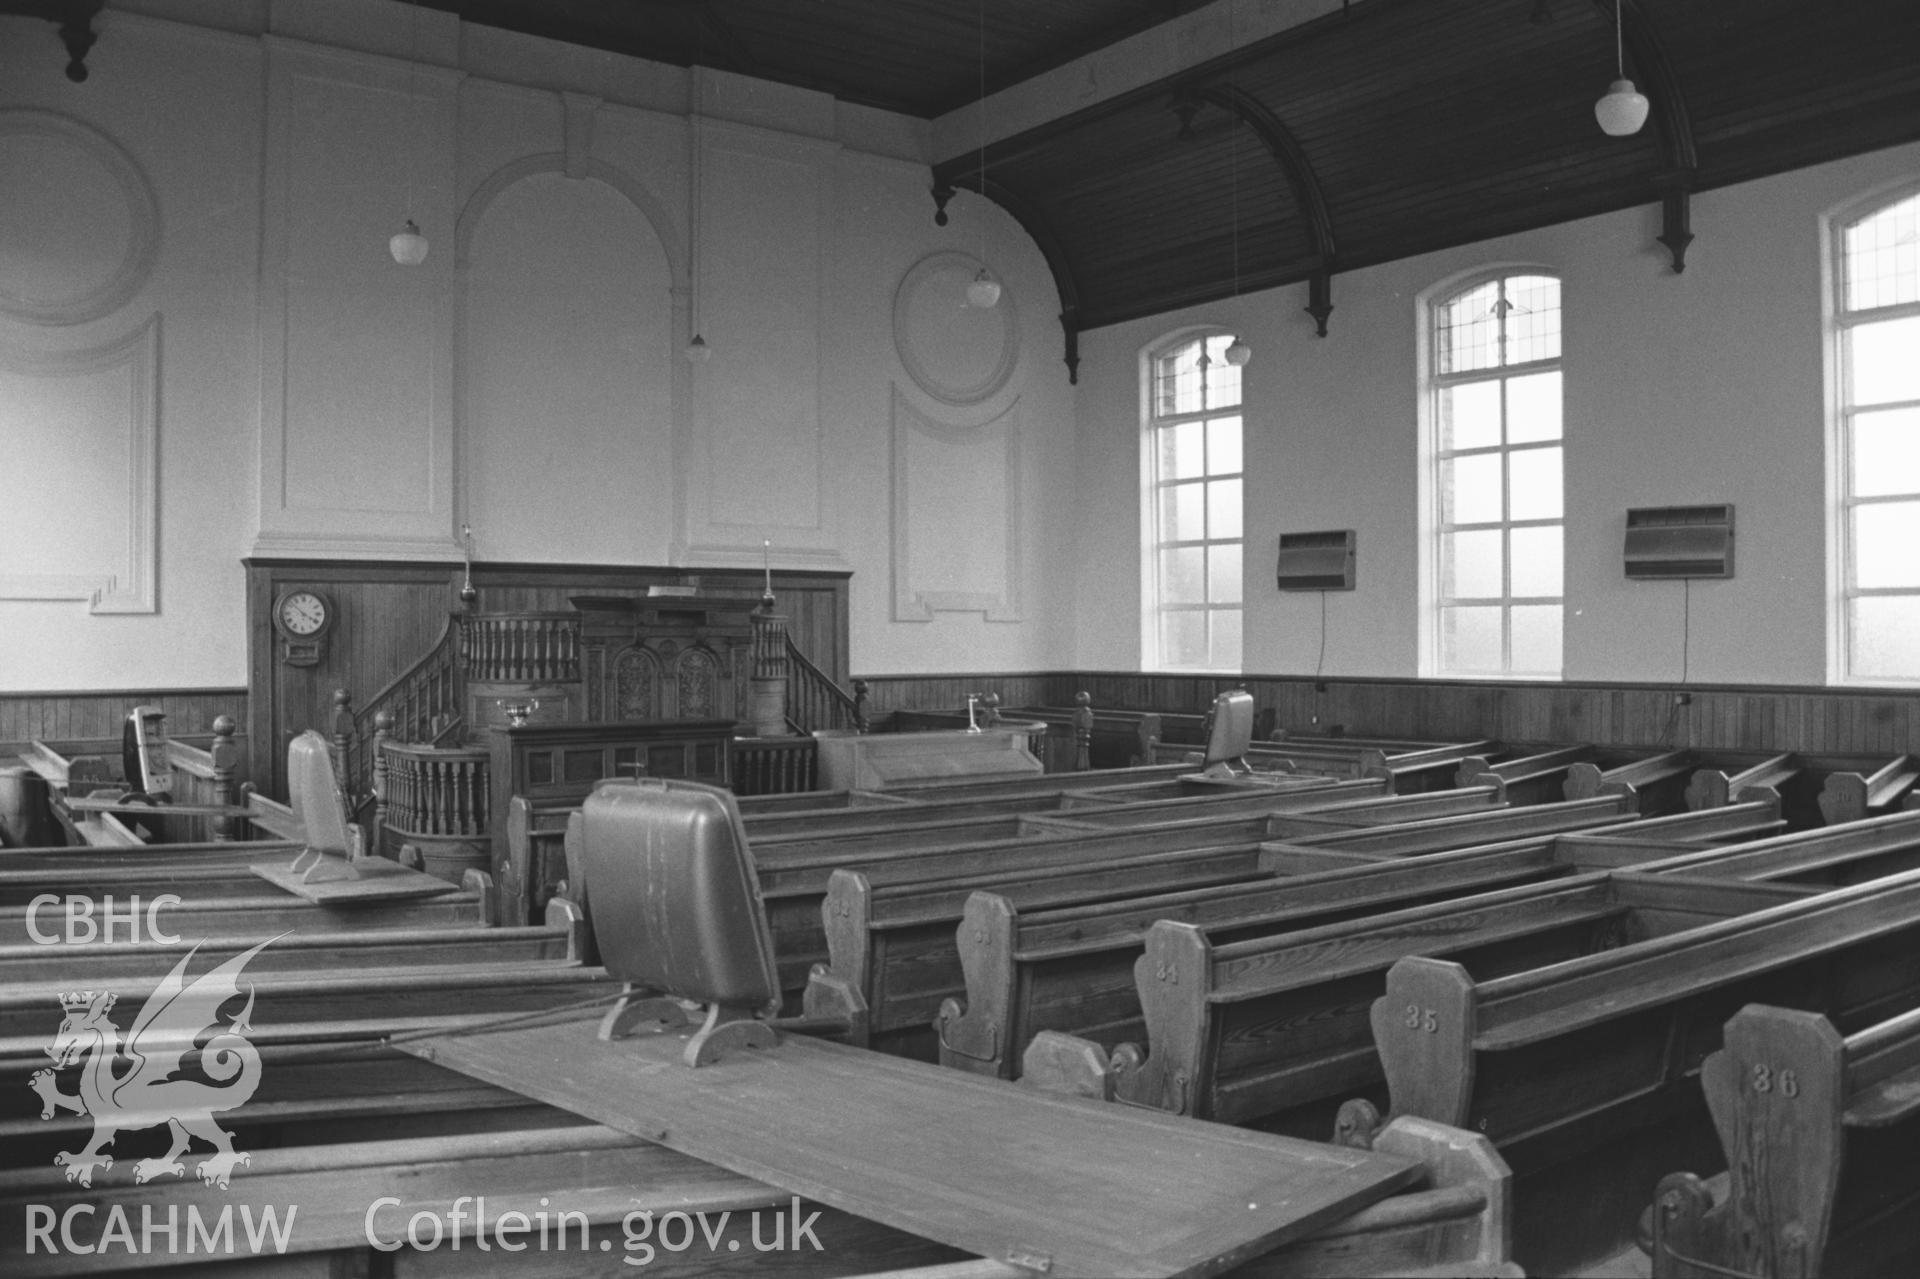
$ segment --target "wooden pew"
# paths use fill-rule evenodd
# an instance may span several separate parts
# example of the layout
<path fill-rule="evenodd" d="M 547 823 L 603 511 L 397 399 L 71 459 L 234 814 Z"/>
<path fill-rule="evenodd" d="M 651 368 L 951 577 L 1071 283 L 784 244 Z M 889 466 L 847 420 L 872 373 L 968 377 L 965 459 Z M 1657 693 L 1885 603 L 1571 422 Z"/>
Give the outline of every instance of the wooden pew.
<path fill-rule="evenodd" d="M 1745 1003 L 1768 998 L 1825 1014 L 1846 1033 L 1920 1002 L 1920 967 L 1912 961 L 1920 938 L 1920 871 L 1911 871 L 1557 964 L 1478 979 L 1458 964 L 1424 956 L 1396 962 L 1371 1016 L 1395 1114 L 1412 1113 L 1485 1131 L 1522 1177 L 1554 1171 L 1589 1185 L 1620 1185 L 1623 1174 L 1608 1167 L 1637 1164 L 1704 1121 L 1695 1074 L 1703 1057 L 1720 1046 L 1721 1024 Z M 1551 1248 L 1555 1264 L 1606 1254 L 1632 1235 L 1632 1215 L 1595 1209 L 1588 1232 L 1563 1230 L 1529 1243 L 1536 1261 Z M 1619 871 L 1614 879 L 1661 883 L 1662 878 Z"/>
<path fill-rule="evenodd" d="M 223 897 L 165 906 L 158 917 L 163 929 L 184 939 L 249 939 L 253 941 L 293 930 L 301 933 L 492 925 L 496 911 L 492 880 L 482 872 L 469 871 L 461 888 L 440 896 L 346 907 L 317 906 L 288 895 L 261 881 L 257 895 Z M 32 905 L 0 906 L 0 948 L 35 944 L 26 919 Z M 61 929 L 64 922 L 57 909 L 40 910 L 34 928 L 44 936 Z M 146 910 L 155 903 L 142 901 L 143 924 Z"/>
<path fill-rule="evenodd" d="M 1461 762 L 1456 772 L 1456 786 L 1492 785 L 1498 788 L 1504 803 L 1523 804 L 1550 802 L 1566 798 L 1563 787 L 1568 773 L 1574 764 L 1590 758 L 1594 752 L 1592 747 L 1583 745 L 1548 749 L 1493 762 L 1481 756 L 1470 756 Z"/>
<path fill-rule="evenodd" d="M 1214 947 L 1265 935 L 1296 931 L 1628 863 L 1621 853 L 1589 861 L 1581 837 L 1549 835 L 1379 863 L 1299 873 L 1257 885 L 1231 885 L 1043 910 L 1026 909 L 1005 894 L 984 890 L 968 898 L 956 935 L 966 997 L 944 1001 L 938 1020 L 942 1064 L 1012 1078 L 1027 1044 L 1042 1033 L 1060 1031 L 1108 1048 L 1146 1035 L 1134 973 L 1151 925 L 1165 920 L 1199 928 Z M 1777 806 L 1758 802 L 1712 814 L 1650 820 L 1616 828 L 1624 846 L 1640 841 L 1640 861 L 1658 860 L 1680 839 L 1767 831 L 1777 827 Z"/>
<path fill-rule="evenodd" d="M 303 848 L 301 843 L 272 840 L 216 843 L 146 844 L 113 847 L 67 846 L 0 848 L 0 872 L 32 870 L 54 875 L 70 869 L 89 870 L 120 868 L 135 872 L 158 867 L 209 865 L 243 866 L 277 858 L 289 860 Z"/>
<path fill-rule="evenodd" d="M 1163 824 L 1144 820 L 1124 829 L 1077 829 L 1044 826 L 1039 818 L 1020 819 L 1030 828 L 1024 837 L 986 841 L 956 839 L 940 830 L 909 830 L 854 841 L 838 840 L 774 842 L 752 849 L 778 957 L 783 990 L 796 1001 L 807 986 L 813 966 L 830 958 L 820 911 L 834 870 L 859 871 L 875 887 L 957 877 L 1062 869 L 1235 846 L 1252 857 L 1261 843 L 1285 836 L 1381 821 L 1437 805 L 1442 797 L 1385 798 L 1381 782 L 1326 784 L 1315 789 L 1212 801 L 1208 817 Z M 1485 793 L 1458 793 L 1451 801 L 1487 802 Z M 1152 803 L 1137 806 L 1145 817 L 1165 812 Z M 1330 855 L 1314 854 L 1325 865 Z"/>
<path fill-rule="evenodd" d="M 1920 758 L 1903 754 L 1870 773 L 1843 771 L 1829 773 L 1819 798 L 1820 809 L 1828 824 L 1834 825 L 1897 811 L 1906 797 L 1920 784 Z"/>
<path fill-rule="evenodd" d="M 1637 811 L 1649 816 L 1685 811 L 1687 790 L 1700 758 L 1690 749 L 1662 753 L 1606 767 L 1589 759 L 1576 762 L 1569 769 L 1563 787 L 1567 799 L 1586 798 L 1603 794 L 1619 794 L 1628 797 Z"/>
<path fill-rule="evenodd" d="M 170 807 L 230 809 L 238 802 L 243 744 L 237 737 L 235 720 L 223 714 L 216 719 L 209 734 L 167 738 L 166 760 L 171 776 L 171 804 L 159 803 L 135 813 L 79 813 L 68 810 L 70 799 L 94 798 L 126 787 L 120 764 L 121 744 L 118 739 L 34 740 L 20 754 L 21 761 L 47 782 L 54 814 L 73 842 L 117 846 L 147 841 L 137 832 L 144 829 L 157 843 L 223 841 L 241 836 L 232 815 L 170 812 Z"/>
<path fill-rule="evenodd" d="M 1689 781 L 1685 797 L 1688 808 L 1695 810 L 1723 805 L 1735 801 L 1751 788 L 1766 788 L 1779 792 L 1803 767 L 1792 753 L 1769 757 L 1730 772 L 1719 768 L 1703 768 L 1695 771 Z"/>
<path fill-rule="evenodd" d="M 1588 955 L 1634 938 L 1664 934 L 1798 899 L 1810 890 L 1610 872 L 1523 886 L 1297 932 L 1271 933 L 1218 947 L 1193 925 L 1163 922 L 1151 927 L 1134 976 L 1147 1030 L 1147 1052 L 1122 1043 L 1112 1058 L 1115 1094 L 1122 1099 L 1222 1121 L 1244 1123 L 1294 1114 L 1296 1123 L 1324 1123 L 1330 1101 L 1377 1084 L 1381 1069 L 1367 1021 L 1367 1004 L 1384 988 L 1392 996 L 1388 970 L 1411 955 L 1451 955 L 1488 974 L 1523 971 Z"/>
<path fill-rule="evenodd" d="M 1661 871 L 1742 880 L 1765 880 L 1829 887 L 1865 882 L 1920 867 L 1920 813 L 1903 812 L 1832 827 L 1815 828 L 1723 848 L 1707 848 L 1676 855 L 1658 864 Z"/>
<path fill-rule="evenodd" d="M 1363 749 L 1361 753 L 1361 775 L 1386 779 L 1395 794 L 1410 794 L 1444 789 L 1455 786 L 1459 763 L 1471 756 L 1486 756 L 1498 751 L 1498 743 L 1489 739 L 1391 753 L 1381 748 Z"/>
<path fill-rule="evenodd" d="M 989 722 L 1036 721 L 1048 724 L 1048 769 L 1049 773 L 1127 768 L 1145 762 L 1150 742 L 1159 736 L 1161 729 L 1160 715 L 1150 712 L 1098 710 L 1092 707 L 1089 693 L 1076 693 L 1073 707 L 1029 706 L 1002 708 L 995 697 L 988 708 Z"/>
<path fill-rule="evenodd" d="M 834 790 L 748 796 L 736 796 L 736 803 L 744 819 L 765 814 L 913 806 L 917 802 L 903 793 L 851 790 Z"/>
<path fill-rule="evenodd" d="M 247 811 L 246 823 L 251 829 L 256 839 L 272 839 L 305 842 L 305 829 L 289 805 L 260 794 L 249 781 L 241 786 L 240 793 L 241 804 Z"/>
<path fill-rule="evenodd" d="M 78 1236 L 91 1241 L 116 1207 L 139 1229 L 144 1205 L 164 1222 L 168 1209 L 213 1221 L 229 1207 L 300 1206 L 283 1256 L 269 1242 L 256 1258 L 237 1222 L 237 1258 L 220 1267 L 255 1274 L 515 1275 L 526 1270 L 523 1253 L 476 1245 L 474 1195 L 485 1194 L 489 1229 L 511 1210 L 538 1222 L 541 1208 L 572 1214 L 558 1261 L 570 1273 L 628 1273 L 639 1264 L 667 1274 L 714 1274 L 719 1255 L 751 1257 L 754 1273 L 820 1275 L 879 1269 L 934 1278 L 965 1262 L 968 1274 L 1031 1275 L 1033 1270 L 966 1256 L 634 1137 L 370 1047 L 305 1067 L 312 1083 L 338 1085 L 332 1095 L 291 1103 L 304 1116 L 283 1124 L 281 1141 L 249 1115 L 266 1109 L 255 1104 L 221 1116 L 251 1159 L 233 1170 L 230 1188 L 207 1187 L 192 1176 L 131 1185 L 131 1160 L 82 1191 L 66 1183 L 45 1152 L 83 1140 L 91 1125 L 54 1121 L 39 1128 L 66 1127 L 58 1143 L 7 1141 L 0 1179 L 0 1250 L 12 1275 L 62 1274 L 73 1268 L 154 1270 L 184 1261 L 190 1270 L 203 1260 L 181 1254 L 144 1256 L 109 1250 L 79 1258 L 43 1248 L 29 1258 L 22 1235 L 34 1204 L 45 1205 L 58 1222 L 76 1202 L 94 1205 L 93 1219 L 79 1218 Z M 1325 1225 L 1234 1273 L 1280 1276 L 1371 1275 L 1421 1262 L 1479 1275 L 1518 1276 L 1508 1257 L 1509 1173 L 1482 1138 L 1409 1119 L 1381 1135 L 1381 1149 L 1416 1161 L 1419 1170 L 1400 1193 Z M 634 1212 L 707 1214 L 715 1242 L 687 1249 L 635 1246 Z M 435 1102 L 423 1125 L 418 1110 L 399 1111 L 383 1130 L 359 1080 L 408 1070 L 407 1099 Z M 796 1204 L 821 1246 L 767 1253 L 752 1249 L 754 1212 L 796 1220 Z M 416 1211 L 447 1222 L 461 1195 L 466 1215 L 435 1248 L 386 1251 L 367 1240 L 369 1208 L 377 1241 L 398 1241 Z M 290 1068 L 268 1047 L 261 1089 Z M 0 1118 L 0 1135 L 17 1126 Z"/>
<path fill-rule="evenodd" d="M 1633 815 L 1624 796 L 1610 795 L 1590 799 L 1436 817 L 1423 820 L 1367 826 L 1351 830 L 1310 834 L 1287 839 L 1289 846 L 1381 857 L 1404 857 L 1508 839 L 1618 824 Z"/>
<path fill-rule="evenodd" d="M 1920 1233 L 1913 1229 L 1911 1213 L 1920 1201 L 1920 1167 L 1911 1155 L 1920 1119 L 1920 1010 L 1911 1009 L 1843 1036 L 1827 1018 L 1811 1012 L 1754 1003 L 1740 1010 L 1725 1025 L 1721 1048 L 1707 1057 L 1699 1073 L 1728 1169 L 1719 1196 L 1693 1173 L 1670 1174 L 1658 1184 L 1651 1213 L 1653 1274 L 1663 1279 L 1738 1273 L 1767 1277 L 1911 1274 L 1920 1260 Z"/>
<path fill-rule="evenodd" d="M 483 1016 L 551 1009 L 557 1005 L 618 995 L 620 987 L 600 969 L 549 960 L 541 963 L 461 964 L 382 969 L 352 968 L 333 970 L 244 970 L 253 1003 L 250 1040 L 257 1044 L 293 1041 L 311 1035 L 308 1024 L 347 1025 L 364 1022 L 405 1028 L 448 1027 Z M 48 1009 L 57 1009 L 71 982 L 10 982 L 0 990 L 0 1058 L 32 1055 L 48 1042 Z M 117 979 L 113 992 L 129 1006 L 144 1001 L 165 976 L 165 971 L 151 965 L 142 977 Z"/>
<path fill-rule="evenodd" d="M 99 899 L 112 895 L 123 902 L 133 897 L 149 902 L 164 894 L 175 894 L 190 904 L 233 898 L 251 898 L 279 890 L 252 871 L 255 864 L 289 864 L 297 850 L 260 852 L 256 845 L 238 845 L 248 852 L 236 858 L 212 853 L 193 860 L 172 860 L 160 865 L 128 865 L 119 858 L 116 864 L 34 866 L 15 869 L 10 862 L 0 862 L 0 908 L 25 906 L 35 898 L 51 893 L 62 895 L 76 894 Z M 445 891 L 457 891 L 450 884 Z"/>
<path fill-rule="evenodd" d="M 954 800 L 992 798 L 1022 794 L 1043 793 L 1049 795 L 1102 788 L 1125 787 L 1148 782 L 1168 783 L 1193 772 L 1193 766 L 1186 764 L 1163 764 L 1098 770 L 1086 773 L 1054 774 L 981 780 L 964 778 L 923 780 L 905 783 L 881 794 L 902 803 L 939 803 Z M 743 805 L 743 816 L 754 817 Z"/>
<path fill-rule="evenodd" d="M 545 926 L 517 928 L 453 927 L 302 933 L 280 938 L 250 961 L 247 972 L 328 970 L 342 968 L 403 968 L 468 964 L 530 964 L 551 961 L 583 963 L 586 932 L 584 921 L 560 922 Z M 165 971 L 183 952 L 179 946 L 150 941 L 0 947 L 0 986 L 33 982 L 60 982 L 76 988 L 102 985 Z M 253 942 L 231 938 L 217 938 L 200 944 L 199 957 L 214 964 L 248 948 Z"/>
<path fill-rule="evenodd" d="M 956 934 L 975 889 L 997 893 L 1017 908 L 1055 908 L 1241 881 L 1251 890 L 1270 877 L 1368 861 L 1391 853 L 1316 847 L 1299 841 L 1215 848 L 1202 855 L 1186 852 L 1086 865 L 1067 875 L 1027 874 L 1000 868 L 963 880 L 953 876 L 877 890 L 868 879 L 846 870 L 836 872 L 824 905 L 830 961 L 822 978 L 858 991 L 864 1004 L 873 1047 L 933 1058 L 936 1042 L 932 1030 L 947 1002 L 966 991 L 966 973 Z M 1482 843 L 1508 833 L 1514 817 L 1528 817 L 1537 834 L 1619 821 L 1623 802 L 1611 798 L 1562 806 L 1558 825 L 1540 819 L 1553 809 L 1525 810 L 1353 831 L 1354 837 L 1390 836 L 1404 829 L 1419 831 L 1426 851 Z M 965 1052 L 967 1041 L 947 1038 L 947 1052 Z"/>

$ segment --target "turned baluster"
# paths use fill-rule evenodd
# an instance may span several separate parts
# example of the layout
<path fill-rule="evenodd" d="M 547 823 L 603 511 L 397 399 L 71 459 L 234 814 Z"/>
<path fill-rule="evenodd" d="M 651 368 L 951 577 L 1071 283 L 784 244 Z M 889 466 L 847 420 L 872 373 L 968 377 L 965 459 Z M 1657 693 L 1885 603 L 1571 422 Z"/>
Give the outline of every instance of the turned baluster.
<path fill-rule="evenodd" d="M 854 695 L 854 726 L 859 733 L 864 734 L 870 731 L 870 722 L 868 712 L 869 685 L 866 681 L 857 679 L 853 681 Z"/>
<path fill-rule="evenodd" d="M 372 789 L 374 801 L 374 848 L 379 851 L 382 832 L 388 818 L 388 780 L 390 762 L 385 748 L 391 736 L 394 720 L 390 712 L 382 710 L 374 716 Z"/>
<path fill-rule="evenodd" d="M 472 793 L 473 789 L 472 762 L 467 760 L 460 760 L 457 766 L 457 790 L 458 798 L 457 821 L 457 833 L 464 836 L 473 834 L 472 809 Z"/>

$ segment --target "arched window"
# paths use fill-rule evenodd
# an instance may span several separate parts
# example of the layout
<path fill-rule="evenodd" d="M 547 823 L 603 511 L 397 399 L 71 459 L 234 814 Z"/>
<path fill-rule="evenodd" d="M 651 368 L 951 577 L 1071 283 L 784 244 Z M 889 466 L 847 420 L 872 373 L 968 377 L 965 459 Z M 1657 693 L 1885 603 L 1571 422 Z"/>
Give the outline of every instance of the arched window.
<path fill-rule="evenodd" d="M 1143 632 L 1145 664 L 1149 669 L 1239 671 L 1242 663 L 1242 597 L 1243 517 L 1241 368 L 1227 361 L 1232 334 L 1188 336 L 1149 354 L 1146 364 L 1145 492 L 1143 580 L 1146 604 Z"/>
<path fill-rule="evenodd" d="M 1830 334 L 1836 415 L 1832 441 L 1836 487 L 1834 543 L 1838 589 L 1832 596 L 1837 610 L 1834 676 L 1847 681 L 1920 682 L 1920 469 L 1920 193 L 1911 189 L 1835 226 L 1830 248 L 1834 261 Z"/>
<path fill-rule="evenodd" d="M 1429 561 L 1423 576 L 1423 673 L 1446 676 L 1558 677 L 1562 667 L 1564 547 L 1560 280 L 1551 275 L 1527 271 L 1478 280 L 1434 300 L 1427 309 L 1428 359 L 1423 509 L 1428 512 Z"/>

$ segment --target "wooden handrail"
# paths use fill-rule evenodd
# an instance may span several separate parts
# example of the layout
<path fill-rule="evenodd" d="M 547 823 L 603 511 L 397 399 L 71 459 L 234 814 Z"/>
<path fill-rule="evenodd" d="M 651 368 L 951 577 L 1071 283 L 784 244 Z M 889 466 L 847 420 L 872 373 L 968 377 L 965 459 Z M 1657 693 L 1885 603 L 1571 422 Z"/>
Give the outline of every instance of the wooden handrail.
<path fill-rule="evenodd" d="M 358 820 L 378 789 L 375 775 L 378 753 L 375 747 L 376 719 L 383 714 L 389 716 L 386 735 L 397 741 L 425 740 L 437 745 L 463 732 L 463 686 L 457 658 L 462 632 L 459 615 L 451 613 L 437 640 L 421 657 L 356 708 L 347 689 L 334 693 L 335 710 L 330 728 L 334 748 L 336 771 L 349 798 L 350 820 Z"/>
<path fill-rule="evenodd" d="M 863 733 L 869 728 L 866 704 L 867 686 L 864 680 L 854 680 L 854 695 L 849 695 L 798 648 L 789 634 L 785 643 L 790 664 L 788 717 L 793 726 L 803 734 L 823 730 L 852 728 Z"/>

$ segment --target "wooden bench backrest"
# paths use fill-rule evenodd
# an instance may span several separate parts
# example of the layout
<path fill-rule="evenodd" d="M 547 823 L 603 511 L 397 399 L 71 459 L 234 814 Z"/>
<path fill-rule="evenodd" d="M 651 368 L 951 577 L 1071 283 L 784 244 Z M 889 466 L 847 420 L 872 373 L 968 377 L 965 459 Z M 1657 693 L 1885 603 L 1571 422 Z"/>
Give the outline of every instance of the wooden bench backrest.
<path fill-rule="evenodd" d="M 969 899 L 956 937 L 967 994 L 942 1010 L 943 1037 L 967 1050 L 942 1056 L 961 1068 L 1013 1077 L 1026 1043 L 1048 1029 L 1086 1037 L 1109 1047 L 1145 1033 L 1132 972 L 1150 926 L 1163 919 L 1200 927 L 1215 945 L 1407 908 L 1573 873 L 1587 867 L 1575 837 L 1542 836 L 1371 865 L 1288 875 L 1260 884 L 1224 886 L 1041 911 L 1022 910 L 1002 893 L 982 892 Z M 1663 834 L 1717 832 L 1772 820 L 1777 807 L 1756 802 L 1739 809 L 1648 821 L 1617 828 L 1621 840 L 1642 826 Z M 1626 851 L 1610 848 L 1605 867 L 1626 862 Z M 1665 852 L 1657 845 L 1640 858 L 1649 861 Z"/>
<path fill-rule="evenodd" d="M 1569 1158 L 1569 1120 L 1581 1114 L 1580 1133 L 1617 1135 L 1631 1130 L 1643 1107 L 1670 1106 L 1682 1081 L 1719 1042 L 1722 1022 L 1741 1005 L 1770 991 L 1855 1024 L 1888 1008 L 1920 1003 L 1920 976 L 1909 959 L 1920 939 L 1920 870 L 1665 935 L 1559 965 L 1477 982 L 1455 963 L 1415 957 L 1396 964 L 1372 1016 L 1396 1111 L 1465 1120 L 1504 1144 L 1522 1138 Z M 1622 871 L 1615 881 L 1657 880 Z"/>
<path fill-rule="evenodd" d="M 1135 972 L 1151 1044 L 1145 1062 L 1129 1062 L 1116 1053 L 1116 1088 L 1126 1097 L 1225 1121 L 1243 1121 L 1369 1085 L 1380 1077 L 1374 1046 L 1381 1006 L 1394 995 L 1387 975 L 1414 955 L 1446 955 L 1465 959 L 1486 972 L 1526 971 L 1604 950 L 1634 937 L 1774 905 L 1782 895 L 1765 887 L 1705 885 L 1654 879 L 1628 886 L 1607 873 L 1586 875 L 1458 899 L 1300 932 L 1280 933 L 1218 947 L 1191 925 L 1160 924 L 1151 929 Z"/>
<path fill-rule="evenodd" d="M 1910 1155 L 1920 1120 L 1920 1012 L 1909 1010 L 1843 1038 L 1826 1017 L 1801 1010 L 1754 1004 L 1743 1008 L 1725 1024 L 1722 1047 L 1706 1058 L 1701 1071 L 1705 1095 L 1727 1162 L 1728 1193 L 1718 1203 L 1698 1177 L 1684 1173 L 1665 1176 L 1656 1190 L 1652 1214 L 1653 1274 L 1664 1277 L 1700 1273 L 1694 1262 L 1726 1271 L 1768 1276 L 1910 1273 L 1920 1254 L 1920 1239 L 1911 1228 L 1911 1212 L 1920 1199 L 1920 1166 Z"/>

